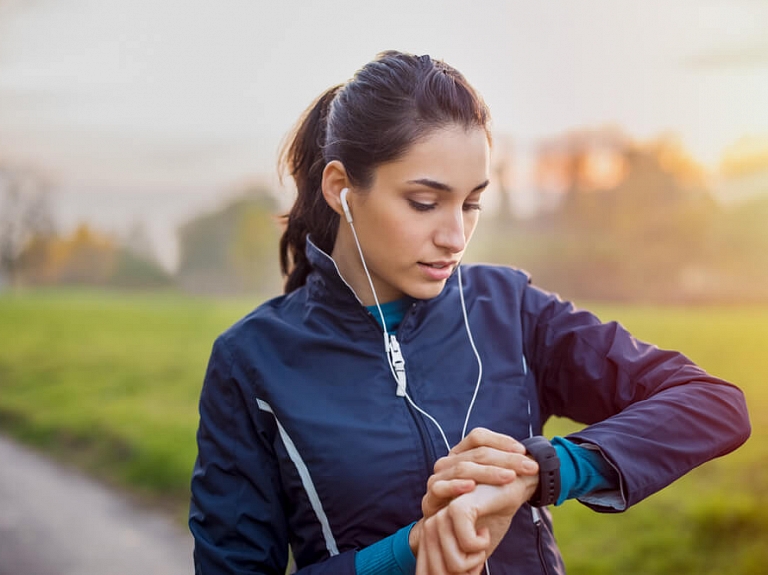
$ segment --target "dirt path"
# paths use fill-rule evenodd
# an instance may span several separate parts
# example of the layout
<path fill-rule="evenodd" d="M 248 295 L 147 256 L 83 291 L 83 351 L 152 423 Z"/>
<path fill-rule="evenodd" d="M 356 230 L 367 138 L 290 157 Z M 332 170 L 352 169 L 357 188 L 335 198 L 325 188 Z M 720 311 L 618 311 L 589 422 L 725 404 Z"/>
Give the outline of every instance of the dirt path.
<path fill-rule="evenodd" d="M 63 468 L 0 436 L 0 575 L 189 575 L 193 573 L 191 535 L 165 516 L 138 509 L 126 498 L 71 470 Z"/>

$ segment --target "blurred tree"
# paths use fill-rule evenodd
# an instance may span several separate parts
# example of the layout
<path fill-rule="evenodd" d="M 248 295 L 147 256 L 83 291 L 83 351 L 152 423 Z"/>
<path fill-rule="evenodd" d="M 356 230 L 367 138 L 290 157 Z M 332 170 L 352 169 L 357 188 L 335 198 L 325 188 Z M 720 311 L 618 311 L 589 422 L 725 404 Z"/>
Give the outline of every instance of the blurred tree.
<path fill-rule="evenodd" d="M 667 135 L 641 145 L 609 134 L 606 139 L 593 130 L 583 135 L 566 135 L 562 142 L 550 141 L 540 148 L 537 164 L 538 183 L 549 193 L 558 193 L 561 199 L 554 210 L 504 228 L 480 227 L 471 247 L 472 258 L 516 265 L 530 271 L 538 284 L 572 298 L 649 301 L 721 301 L 768 299 L 768 227 L 762 222 L 768 221 L 768 199 L 727 211 L 715 201 L 708 185 L 707 175 L 676 139 Z"/>
<path fill-rule="evenodd" d="M 580 238 L 583 251 L 578 258 L 583 270 L 588 270 L 587 281 L 591 278 L 590 295 L 615 299 L 696 299 L 707 286 L 685 278 L 695 277 L 691 270 L 707 266 L 707 241 L 711 234 L 712 224 L 719 215 L 719 210 L 712 197 L 693 175 L 695 171 L 681 150 L 674 151 L 670 145 L 655 142 L 650 145 L 627 148 L 624 154 L 626 177 L 613 188 L 596 193 L 571 195 L 563 205 L 559 216 L 565 229 L 573 236 Z"/>
<path fill-rule="evenodd" d="M 724 212 L 724 216 L 715 223 L 711 245 L 712 260 L 718 264 L 719 275 L 718 279 L 725 290 L 732 295 L 732 299 L 738 299 L 746 301 L 765 301 L 768 297 L 768 211 L 768 193 L 755 193 L 744 200 L 727 207 Z"/>
<path fill-rule="evenodd" d="M 58 244 L 60 259 L 61 264 L 58 271 L 58 282 L 66 284 L 86 284 L 96 285 L 106 283 L 114 270 L 117 258 L 117 245 L 113 239 L 92 229 L 86 224 L 81 224 L 71 236 Z"/>
<path fill-rule="evenodd" d="M 543 193 L 560 193 L 567 197 L 576 193 L 607 189 L 616 185 L 624 176 L 623 154 L 631 144 L 630 139 L 618 129 L 613 127 L 602 128 L 575 130 L 543 141 L 537 146 L 534 178 L 537 189 Z"/>
<path fill-rule="evenodd" d="M 276 203 L 270 193 L 262 187 L 256 186 L 247 189 L 235 199 L 217 211 L 201 215 L 179 228 L 180 262 L 177 277 L 182 289 L 197 293 L 232 294 L 253 292 L 266 293 L 280 291 L 280 279 L 277 248 L 280 232 L 276 217 Z"/>
<path fill-rule="evenodd" d="M 130 248 L 119 244 L 114 238 L 95 230 L 87 224 L 81 224 L 68 236 L 62 236 L 40 234 L 32 236 L 21 252 L 18 259 L 18 283 L 25 285 L 84 285 L 132 288 L 148 288 L 167 287 L 173 284 L 172 276 L 150 257 L 137 253 Z"/>
<path fill-rule="evenodd" d="M 116 255 L 116 263 L 107 281 L 107 285 L 115 287 L 126 288 L 151 289 L 172 287 L 175 283 L 174 277 L 159 264 L 156 259 L 140 255 L 130 248 L 120 246 Z"/>
<path fill-rule="evenodd" d="M 108 282 L 111 285 L 117 287 L 146 289 L 172 286 L 174 282 L 173 276 L 160 263 L 148 231 L 143 221 L 135 221 L 121 241 L 117 253 L 116 264 Z"/>
<path fill-rule="evenodd" d="M 158 262 L 158 259 L 149 232 L 144 222 L 140 220 L 135 220 L 121 240 L 123 248 L 138 257 L 150 261 Z"/>
<path fill-rule="evenodd" d="M 5 165 L 0 165 L 0 276 L 5 275 L 12 286 L 19 285 L 19 259 L 26 244 L 34 237 L 50 237 L 55 232 L 48 199 L 49 185 L 39 173 Z"/>
<path fill-rule="evenodd" d="M 656 157 L 660 168 L 674 177 L 677 183 L 684 188 L 693 189 L 701 189 L 707 187 L 707 176 L 705 168 L 695 160 L 684 147 L 679 137 L 674 134 L 665 134 L 648 143 L 646 147 L 652 155 Z"/>
<path fill-rule="evenodd" d="M 117 258 L 117 245 L 114 239 L 93 229 L 87 224 L 83 223 L 78 226 L 69 237 L 55 238 L 48 242 L 47 253 L 41 273 L 43 278 L 48 278 L 52 283 L 61 284 L 90 285 L 105 285 L 115 269 Z"/>

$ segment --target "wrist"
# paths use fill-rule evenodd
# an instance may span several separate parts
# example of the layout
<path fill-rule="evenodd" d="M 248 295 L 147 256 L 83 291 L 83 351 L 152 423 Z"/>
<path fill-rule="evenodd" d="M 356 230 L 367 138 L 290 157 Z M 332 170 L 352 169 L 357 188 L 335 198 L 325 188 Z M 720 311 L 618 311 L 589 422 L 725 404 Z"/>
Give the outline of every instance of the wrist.
<path fill-rule="evenodd" d="M 414 524 L 409 533 L 408 540 L 409 545 L 414 556 L 416 556 L 418 552 L 419 544 L 421 533 L 422 526 L 424 519 L 422 518 Z"/>

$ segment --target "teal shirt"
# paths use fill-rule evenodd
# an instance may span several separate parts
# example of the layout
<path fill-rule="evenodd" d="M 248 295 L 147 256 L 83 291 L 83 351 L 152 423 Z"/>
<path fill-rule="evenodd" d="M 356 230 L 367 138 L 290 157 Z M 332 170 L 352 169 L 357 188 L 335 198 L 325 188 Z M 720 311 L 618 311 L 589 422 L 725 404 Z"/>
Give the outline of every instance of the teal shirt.
<path fill-rule="evenodd" d="M 384 316 L 387 333 L 395 333 L 406 313 L 414 301 L 413 298 L 407 297 L 382 304 L 380 304 L 382 313 Z M 367 308 L 381 326 L 381 318 L 377 306 L 367 306 Z"/>

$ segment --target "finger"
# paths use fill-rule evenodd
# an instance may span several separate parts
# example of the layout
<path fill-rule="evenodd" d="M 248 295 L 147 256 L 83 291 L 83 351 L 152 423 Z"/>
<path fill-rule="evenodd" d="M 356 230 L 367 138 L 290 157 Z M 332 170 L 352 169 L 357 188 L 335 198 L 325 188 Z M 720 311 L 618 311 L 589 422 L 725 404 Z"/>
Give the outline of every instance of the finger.
<path fill-rule="evenodd" d="M 418 548 L 416 552 L 416 556 L 417 562 L 415 575 L 429 575 L 429 568 L 427 556 L 428 556 L 428 547 L 429 547 L 427 530 L 428 528 L 427 521 L 423 519 L 419 523 L 421 528 L 420 533 Z"/>
<path fill-rule="evenodd" d="M 468 499 L 460 497 L 452 501 L 448 506 L 444 512 L 450 517 L 454 535 L 460 548 L 467 553 L 473 553 L 486 550 L 490 543 L 490 539 L 487 530 L 478 531 L 476 525 L 477 520 L 479 516 L 473 503 Z"/>
<path fill-rule="evenodd" d="M 417 561 L 416 566 L 415 575 L 429 575 L 428 567 L 426 559 L 426 547 L 425 550 L 421 552 L 417 555 Z"/>
<path fill-rule="evenodd" d="M 446 480 L 433 482 L 422 499 L 422 513 L 425 518 L 432 516 L 449 503 L 453 499 L 463 494 L 471 492 L 475 488 L 476 482 L 469 480 Z"/>
<path fill-rule="evenodd" d="M 430 478 L 433 482 L 457 479 L 470 480 L 477 484 L 484 483 L 499 485 L 511 482 L 516 478 L 517 474 L 514 467 L 522 467 L 523 463 L 519 461 L 508 460 L 501 457 L 495 458 L 498 465 L 492 462 L 489 457 L 481 458 L 490 463 L 470 460 L 472 452 L 468 452 L 436 465 L 435 474 Z"/>
<path fill-rule="evenodd" d="M 430 478 L 428 485 L 428 490 L 427 494 L 437 499 L 452 499 L 464 493 L 471 492 L 478 483 L 471 479 L 462 478 L 456 479 L 434 479 Z"/>
<path fill-rule="evenodd" d="M 477 480 L 477 474 L 485 471 L 479 470 L 476 466 L 496 468 L 510 470 L 523 475 L 536 474 L 538 470 L 538 466 L 534 460 L 524 454 L 512 453 L 486 446 L 483 446 L 455 454 L 438 459 L 434 466 L 434 472 L 440 479 L 455 478 L 473 479 L 479 483 L 486 482 Z M 488 471 L 490 477 L 493 478 L 492 472 Z"/>
<path fill-rule="evenodd" d="M 426 545 L 424 549 L 427 569 L 426 572 L 429 575 L 447 573 L 447 569 L 443 560 L 442 549 L 442 543 L 440 539 L 435 519 L 434 517 L 425 522 L 425 526 L 427 531 L 427 536 Z M 420 553 L 422 549 L 420 546 Z"/>
<path fill-rule="evenodd" d="M 434 482 L 422 499 L 422 515 L 426 518 L 430 517 L 449 504 L 451 500 L 466 493 L 471 492 L 476 486 L 475 482 L 467 480 L 449 480 Z"/>
<path fill-rule="evenodd" d="M 462 441 L 451 449 L 451 453 L 460 453 L 476 447 L 484 446 L 491 447 L 504 451 L 515 453 L 525 453 L 525 447 L 511 436 L 495 432 L 485 428 L 477 427 L 472 430 Z"/>
<path fill-rule="evenodd" d="M 461 549 L 455 535 L 452 521 L 448 513 L 441 513 L 436 517 L 437 521 L 441 544 L 443 560 L 451 573 L 465 573 L 470 572 L 476 569 L 479 563 L 481 566 L 485 558 L 485 549 L 480 550 L 468 553 Z"/>
<path fill-rule="evenodd" d="M 426 557 L 426 546 L 419 550 L 419 552 L 416 557 L 417 561 L 416 566 L 415 575 L 429 575 L 428 567 Z"/>

